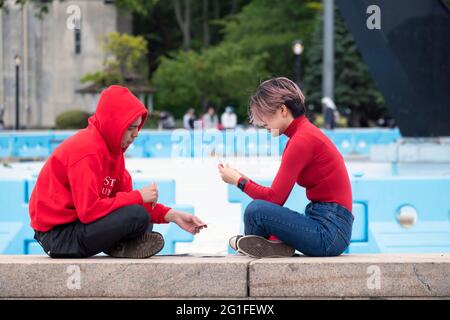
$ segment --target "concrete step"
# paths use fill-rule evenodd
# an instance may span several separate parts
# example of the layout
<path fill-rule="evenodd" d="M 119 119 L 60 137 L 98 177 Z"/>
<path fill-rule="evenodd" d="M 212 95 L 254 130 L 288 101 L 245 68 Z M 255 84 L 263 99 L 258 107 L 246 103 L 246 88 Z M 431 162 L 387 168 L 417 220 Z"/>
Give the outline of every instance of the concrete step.
<path fill-rule="evenodd" d="M 51 259 L 45 256 L 17 255 L 0 255 L 0 298 L 243 298 L 324 298 L 411 297 L 444 298 L 450 297 L 450 254 L 376 254 L 372 255 L 344 255 L 339 257 L 323 258 L 298 257 L 278 259 L 253 259 L 241 256 L 159 256 L 141 260 L 117 259 L 99 256 L 88 259 Z"/>
<path fill-rule="evenodd" d="M 147 259 L 116 259 L 104 256 L 85 259 L 52 259 L 46 256 L 8 255 L 0 256 L 0 297 L 25 297 L 44 298 L 59 297 L 64 298 L 87 297 L 128 298 L 199 297 L 223 297 L 238 298 L 247 296 L 247 277 L 248 263 L 252 260 L 244 257 L 213 257 L 209 258 L 166 256 L 158 256 Z"/>
<path fill-rule="evenodd" d="M 314 258 L 265 259 L 251 262 L 249 268 L 249 296 L 256 297 L 329 297 L 336 298 L 359 297 L 450 297 L 450 254 L 357 254 L 353 255 L 343 255 L 338 257 Z"/>

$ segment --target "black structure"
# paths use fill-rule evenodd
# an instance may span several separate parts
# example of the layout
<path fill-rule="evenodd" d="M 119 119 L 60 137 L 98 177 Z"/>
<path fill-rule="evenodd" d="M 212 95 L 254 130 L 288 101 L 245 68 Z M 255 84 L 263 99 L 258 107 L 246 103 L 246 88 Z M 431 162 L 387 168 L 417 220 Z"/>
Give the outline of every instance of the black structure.
<path fill-rule="evenodd" d="M 384 97 L 387 105 L 398 125 L 403 137 L 425 137 L 450 136 L 450 9 L 444 0 L 336 0 L 337 5 L 365 60 L 373 77 Z M 367 12 L 367 8 L 372 5 L 376 5 L 380 8 L 381 28 L 370 30 L 366 23 L 371 14 Z"/>
<path fill-rule="evenodd" d="M 16 76 L 15 83 L 16 88 L 15 93 L 15 109 L 16 113 L 15 124 L 15 130 L 20 130 L 20 106 L 19 102 L 20 98 L 20 87 L 19 83 L 20 77 L 20 57 L 16 54 L 15 61 L 15 78 Z"/>

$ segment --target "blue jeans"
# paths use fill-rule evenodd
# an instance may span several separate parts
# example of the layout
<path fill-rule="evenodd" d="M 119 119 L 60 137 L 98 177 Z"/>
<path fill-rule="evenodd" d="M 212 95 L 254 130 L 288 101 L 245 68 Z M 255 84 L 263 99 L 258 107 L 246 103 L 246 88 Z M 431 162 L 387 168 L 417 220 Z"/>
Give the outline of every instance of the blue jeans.
<path fill-rule="evenodd" d="M 290 209 L 264 200 L 254 200 L 247 207 L 244 215 L 245 235 L 257 235 L 267 238 L 271 235 L 275 236 L 280 240 L 306 255 L 319 257 L 330 256 L 337 256 L 343 253 L 346 249 L 350 242 L 354 217 L 346 208 L 336 203 L 324 202 L 310 202 L 306 207 L 305 214 L 301 214 Z"/>

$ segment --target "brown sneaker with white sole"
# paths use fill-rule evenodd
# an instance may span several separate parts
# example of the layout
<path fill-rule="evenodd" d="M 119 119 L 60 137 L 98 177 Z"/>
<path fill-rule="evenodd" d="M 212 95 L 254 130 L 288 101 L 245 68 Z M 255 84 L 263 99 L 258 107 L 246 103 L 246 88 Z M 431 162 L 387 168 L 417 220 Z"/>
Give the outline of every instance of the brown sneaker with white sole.
<path fill-rule="evenodd" d="M 116 244 L 109 249 L 104 251 L 107 255 L 117 258 L 132 258 L 141 259 L 150 257 L 155 255 L 163 249 L 164 245 L 164 238 L 160 233 L 156 232 L 147 232 L 142 235 L 134 239 L 129 240 L 120 242 Z"/>
<path fill-rule="evenodd" d="M 286 257 L 290 257 L 294 256 L 295 252 L 294 248 L 280 241 L 274 241 L 266 239 L 266 238 L 254 235 L 249 235 L 239 238 L 237 241 L 237 247 L 239 252 L 248 256 L 255 258 L 267 258 Z"/>

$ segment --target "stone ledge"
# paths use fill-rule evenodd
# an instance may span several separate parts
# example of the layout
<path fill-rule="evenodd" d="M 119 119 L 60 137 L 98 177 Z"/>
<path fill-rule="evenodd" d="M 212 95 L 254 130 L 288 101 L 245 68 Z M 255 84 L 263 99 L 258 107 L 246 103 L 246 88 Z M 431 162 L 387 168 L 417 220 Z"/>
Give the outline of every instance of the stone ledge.
<path fill-rule="evenodd" d="M 223 299 L 286 298 L 369 298 L 400 297 L 442 298 L 450 297 L 450 254 L 376 254 L 372 255 L 344 255 L 339 257 L 325 258 L 300 257 L 281 259 L 264 259 L 258 260 L 240 256 L 220 256 L 212 257 L 190 256 L 159 256 L 144 260 L 116 259 L 105 257 L 96 257 L 88 259 L 51 259 L 45 256 L 32 256 L 20 255 L 14 256 L 0 255 L 0 298 L 186 298 L 219 298 Z"/>
<path fill-rule="evenodd" d="M 346 255 L 326 258 L 268 259 L 249 262 L 249 294 L 253 297 L 328 297 L 332 298 L 371 297 L 450 297 L 450 254 L 382 254 L 362 255 Z"/>
<path fill-rule="evenodd" d="M 249 259 L 245 257 L 207 257 L 203 258 L 195 257 L 159 256 L 148 259 L 115 259 L 107 257 L 96 257 L 88 259 L 52 259 L 45 256 L 0 256 L 0 297 L 29 297 L 33 298 L 50 297 L 98 297 L 121 298 L 153 298 L 172 297 L 176 298 L 189 297 L 221 297 L 238 298 L 247 296 L 247 274 Z"/>

